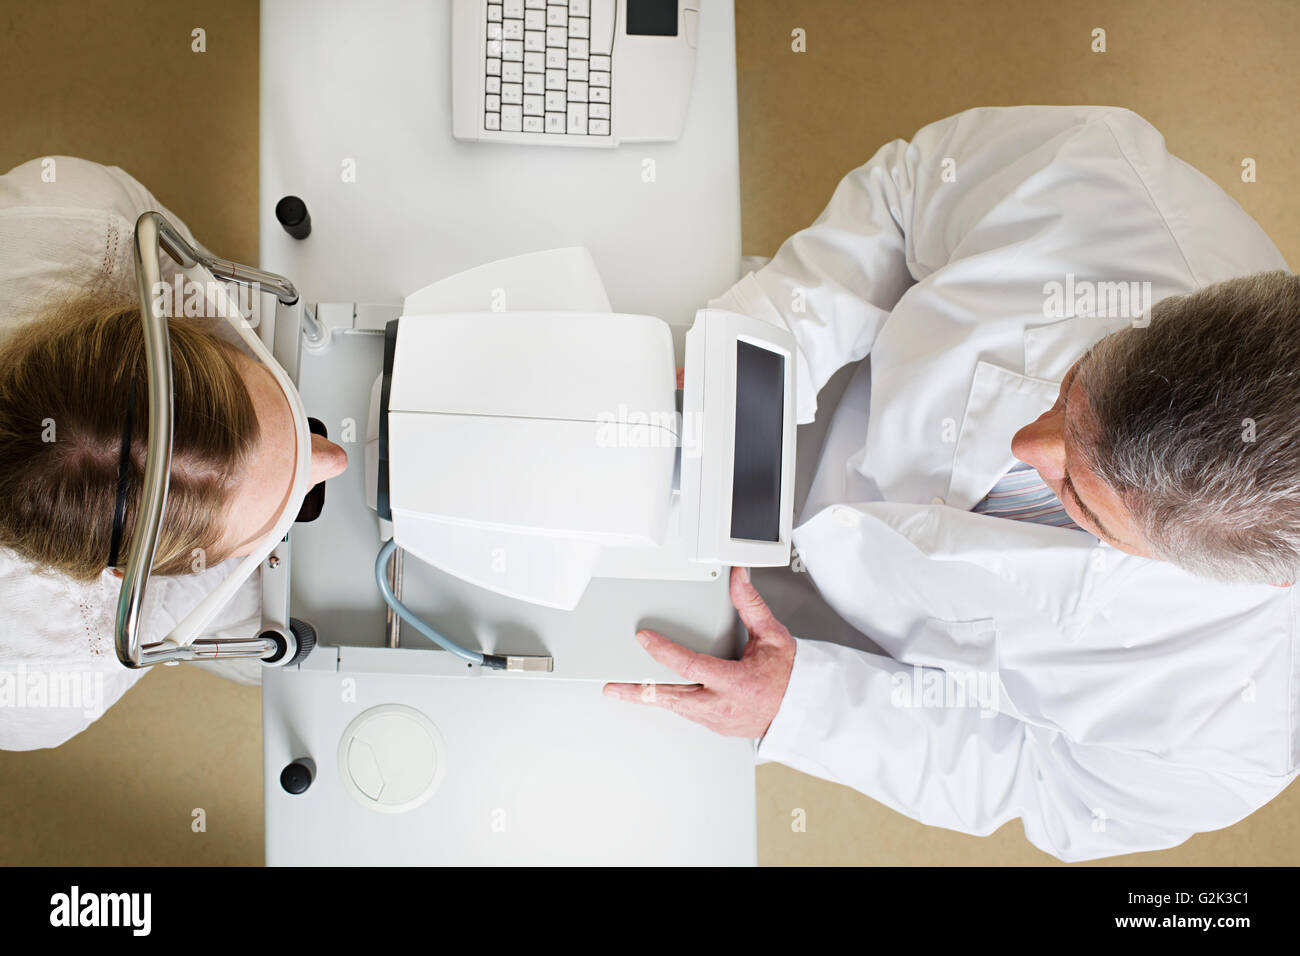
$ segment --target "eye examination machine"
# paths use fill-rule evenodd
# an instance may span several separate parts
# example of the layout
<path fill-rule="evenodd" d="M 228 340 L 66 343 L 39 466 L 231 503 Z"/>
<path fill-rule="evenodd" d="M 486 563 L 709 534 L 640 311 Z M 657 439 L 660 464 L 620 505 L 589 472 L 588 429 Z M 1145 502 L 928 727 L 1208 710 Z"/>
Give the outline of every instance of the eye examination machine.
<path fill-rule="evenodd" d="M 686 338 L 684 390 L 677 397 L 672 330 L 656 317 L 589 311 L 439 312 L 439 302 L 485 302 L 494 288 L 513 288 L 541 303 L 552 274 L 601 288 L 585 249 L 553 251 L 472 271 L 407 298 L 403 316 L 386 324 L 383 372 L 372 387 L 365 462 L 368 500 L 400 549 L 482 588 L 567 611 L 575 608 L 592 576 L 680 580 L 717 579 L 730 565 L 775 566 L 789 561 L 794 430 L 793 341 L 785 330 L 733 313 L 701 310 Z M 531 273 L 545 284 L 534 292 L 526 283 Z"/>
<path fill-rule="evenodd" d="M 457 6 L 457 21 L 439 5 L 406 4 L 411 28 L 346 65 L 327 65 L 332 42 L 385 30 L 381 17 L 358 6 L 323 16 L 304 71 L 292 36 L 305 3 L 262 6 L 262 203 L 293 194 L 311 208 L 310 230 L 264 216 L 261 260 L 271 271 L 240 266 L 188 245 L 159 213 L 136 224 L 136 259 L 147 345 L 150 416 L 143 521 L 128 558 L 118 617 L 117 652 L 125 665 L 244 657 L 262 660 L 267 863 L 272 864 L 754 864 L 755 847 L 753 742 L 715 735 L 664 710 L 605 699 L 603 682 L 682 683 L 632 639 L 648 626 L 699 652 L 736 658 L 745 640 L 727 596 L 728 569 L 789 563 L 795 460 L 795 343 L 782 327 L 703 305 L 740 275 L 731 4 L 610 2 L 612 49 L 604 55 L 571 40 L 590 28 L 586 4 L 514 3 Z M 299 463 L 289 509 L 252 555 L 237 560 L 208 597 L 160 643 L 143 644 L 139 627 L 154 546 L 165 509 L 171 439 L 171 382 L 166 320 L 150 293 L 162 254 L 222 299 L 224 283 L 253 284 L 262 295 L 255 323 L 231 308 L 229 327 L 279 381 L 293 409 Z M 658 40 L 700 55 L 681 127 L 643 150 L 552 150 L 452 133 L 453 86 L 445 54 L 473 7 L 476 40 L 521 29 L 564 11 L 568 60 L 612 55 L 617 78 L 623 30 L 638 24 Z M 247 634 L 206 633 L 211 618 L 248 579 L 260 586 L 261 624 Z M 306 488 L 311 431 L 337 441 L 350 456 L 346 473 L 315 489 Z M 318 157 L 343 141 L 356 151 L 354 182 Z M 649 48 L 622 41 L 629 72 Z"/>

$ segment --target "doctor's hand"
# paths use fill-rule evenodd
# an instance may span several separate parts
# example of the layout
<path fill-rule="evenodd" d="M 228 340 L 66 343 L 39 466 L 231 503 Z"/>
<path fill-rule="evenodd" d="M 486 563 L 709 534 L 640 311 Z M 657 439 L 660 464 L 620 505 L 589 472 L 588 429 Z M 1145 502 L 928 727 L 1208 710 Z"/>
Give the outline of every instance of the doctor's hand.
<path fill-rule="evenodd" d="M 761 738 L 778 712 L 792 672 L 796 643 L 787 629 L 777 621 L 751 583 L 747 569 L 732 568 L 729 596 L 749 636 L 740 661 L 732 661 L 694 652 L 653 631 L 641 630 L 635 636 L 653 658 L 692 683 L 686 685 L 668 684 L 607 683 L 603 693 L 628 702 L 657 705 L 726 736 Z"/>

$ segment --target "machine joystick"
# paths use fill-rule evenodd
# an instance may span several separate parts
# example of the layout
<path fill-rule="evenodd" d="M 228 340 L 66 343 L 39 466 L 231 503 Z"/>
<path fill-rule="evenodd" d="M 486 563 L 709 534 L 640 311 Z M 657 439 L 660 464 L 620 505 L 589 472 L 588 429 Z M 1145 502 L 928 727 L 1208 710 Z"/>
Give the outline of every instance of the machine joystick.
<path fill-rule="evenodd" d="M 299 197 L 290 195 L 284 197 L 276 204 L 275 211 L 276 218 L 288 234 L 294 238 L 300 240 L 307 238 L 311 231 L 311 219 L 305 204 Z"/>
<path fill-rule="evenodd" d="M 315 777 L 315 765 L 313 760 L 304 757 L 289 763 L 281 772 L 280 781 L 284 790 L 291 794 L 302 794 L 309 788 Z"/>

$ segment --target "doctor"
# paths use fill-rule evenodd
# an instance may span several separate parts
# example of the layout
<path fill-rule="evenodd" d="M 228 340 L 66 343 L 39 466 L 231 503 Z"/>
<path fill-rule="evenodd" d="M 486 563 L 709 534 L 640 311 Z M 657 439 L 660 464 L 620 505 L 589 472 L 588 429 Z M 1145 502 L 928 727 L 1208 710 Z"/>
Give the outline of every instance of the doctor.
<path fill-rule="evenodd" d="M 1290 585 L 1300 566 L 1300 284 L 1261 228 L 1208 178 L 1166 152 L 1160 133 L 1133 113 L 1117 108 L 1026 107 L 965 111 L 888 145 L 842 181 L 819 220 L 784 243 L 772 262 L 711 304 L 787 326 L 798 341 L 798 422 L 812 422 L 822 387 L 839 367 L 863 359 L 834 415 L 794 541 L 798 559 L 831 609 L 878 647 L 878 653 L 792 635 L 770 612 L 742 569 L 732 571 L 732 598 L 751 637 L 740 662 L 698 655 L 651 631 L 636 635 L 650 654 L 691 683 L 657 687 L 649 700 L 724 734 L 757 737 L 756 755 L 852 787 L 921 822 L 984 836 L 1018 817 L 1030 842 L 1065 861 L 1166 848 L 1240 820 L 1281 792 L 1297 775 L 1297 601 Z M 608 685 L 607 694 L 645 702 L 640 685 Z"/>

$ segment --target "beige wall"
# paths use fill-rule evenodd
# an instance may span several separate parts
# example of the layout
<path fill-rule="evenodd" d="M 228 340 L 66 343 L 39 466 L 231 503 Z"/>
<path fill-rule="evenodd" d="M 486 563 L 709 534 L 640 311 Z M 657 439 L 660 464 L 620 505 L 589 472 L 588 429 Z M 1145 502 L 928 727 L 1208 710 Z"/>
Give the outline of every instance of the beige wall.
<path fill-rule="evenodd" d="M 865 2 L 857 0 L 737 0 L 744 251 L 763 256 L 818 214 L 838 179 L 892 137 L 906 137 L 927 122 L 971 106 L 1040 103 L 1113 104 L 1135 109 L 1164 132 L 1172 151 L 1210 175 L 1259 220 L 1293 264 L 1300 260 L 1300 194 L 1290 187 L 1300 161 L 1294 96 L 1300 85 L 1295 46 L 1300 34 L 1300 4 L 1271 0 L 1244 4 L 1187 0 L 1063 2 Z M 203 0 L 184 3 L 0 0 L 0 170 L 42 154 L 69 153 L 125 167 L 189 224 L 206 245 L 233 259 L 254 262 L 257 256 L 257 4 L 251 0 Z M 259 693 L 180 666 L 152 672 L 94 727 L 55 752 L 0 753 L 0 863 L 228 864 L 262 862 Z M 759 768 L 759 850 L 761 863 L 1051 863 L 1025 842 L 1018 822 L 984 840 L 921 826 L 848 789 L 771 765 Z M 1300 856 L 1300 791 L 1293 789 L 1237 827 L 1193 839 L 1177 850 L 1114 861 L 1120 863 L 1295 863 Z M 1089 31 L 1099 25 L 1108 30 L 1108 54 L 1089 53 Z M 1258 160 L 1259 183 L 1242 185 L 1238 171 L 1244 155 Z M 190 53 L 190 30 L 207 30 L 207 54 Z M 807 30 L 807 53 L 790 52 L 790 31 Z M 207 833 L 191 832 L 193 809 L 207 811 Z M 791 832 L 791 813 L 806 811 L 807 833 Z M 151 64 L 137 77 L 141 55 Z"/>
<path fill-rule="evenodd" d="M 162 203 L 188 224 L 206 246 L 235 261 L 257 261 L 258 112 L 258 3 L 254 0 L 188 0 L 178 3 L 137 0 L 0 0 L 0 172 L 39 155 L 70 154 L 121 167 L 145 184 Z M 206 30 L 206 53 L 191 52 L 191 30 Z"/>
<path fill-rule="evenodd" d="M 974 3 L 963 0 L 736 0 L 744 252 L 770 256 L 783 239 L 819 214 L 839 178 L 892 138 L 908 138 L 922 125 L 974 106 L 1045 104 L 1115 105 L 1135 110 L 1164 133 L 1169 150 L 1210 176 L 1262 224 L 1294 268 L 1300 260 L 1300 191 L 1294 187 L 1300 160 L 1296 97 L 1300 87 L 1300 4 L 1290 0 L 1085 0 L 996 0 Z M 1259 182 L 1247 185 L 1240 181 L 1242 157 L 1256 158 Z M 1106 29 L 1108 53 L 1090 53 L 1090 32 L 1095 26 Z M 799 26 L 807 32 L 807 53 L 791 53 L 791 31 Z"/>

